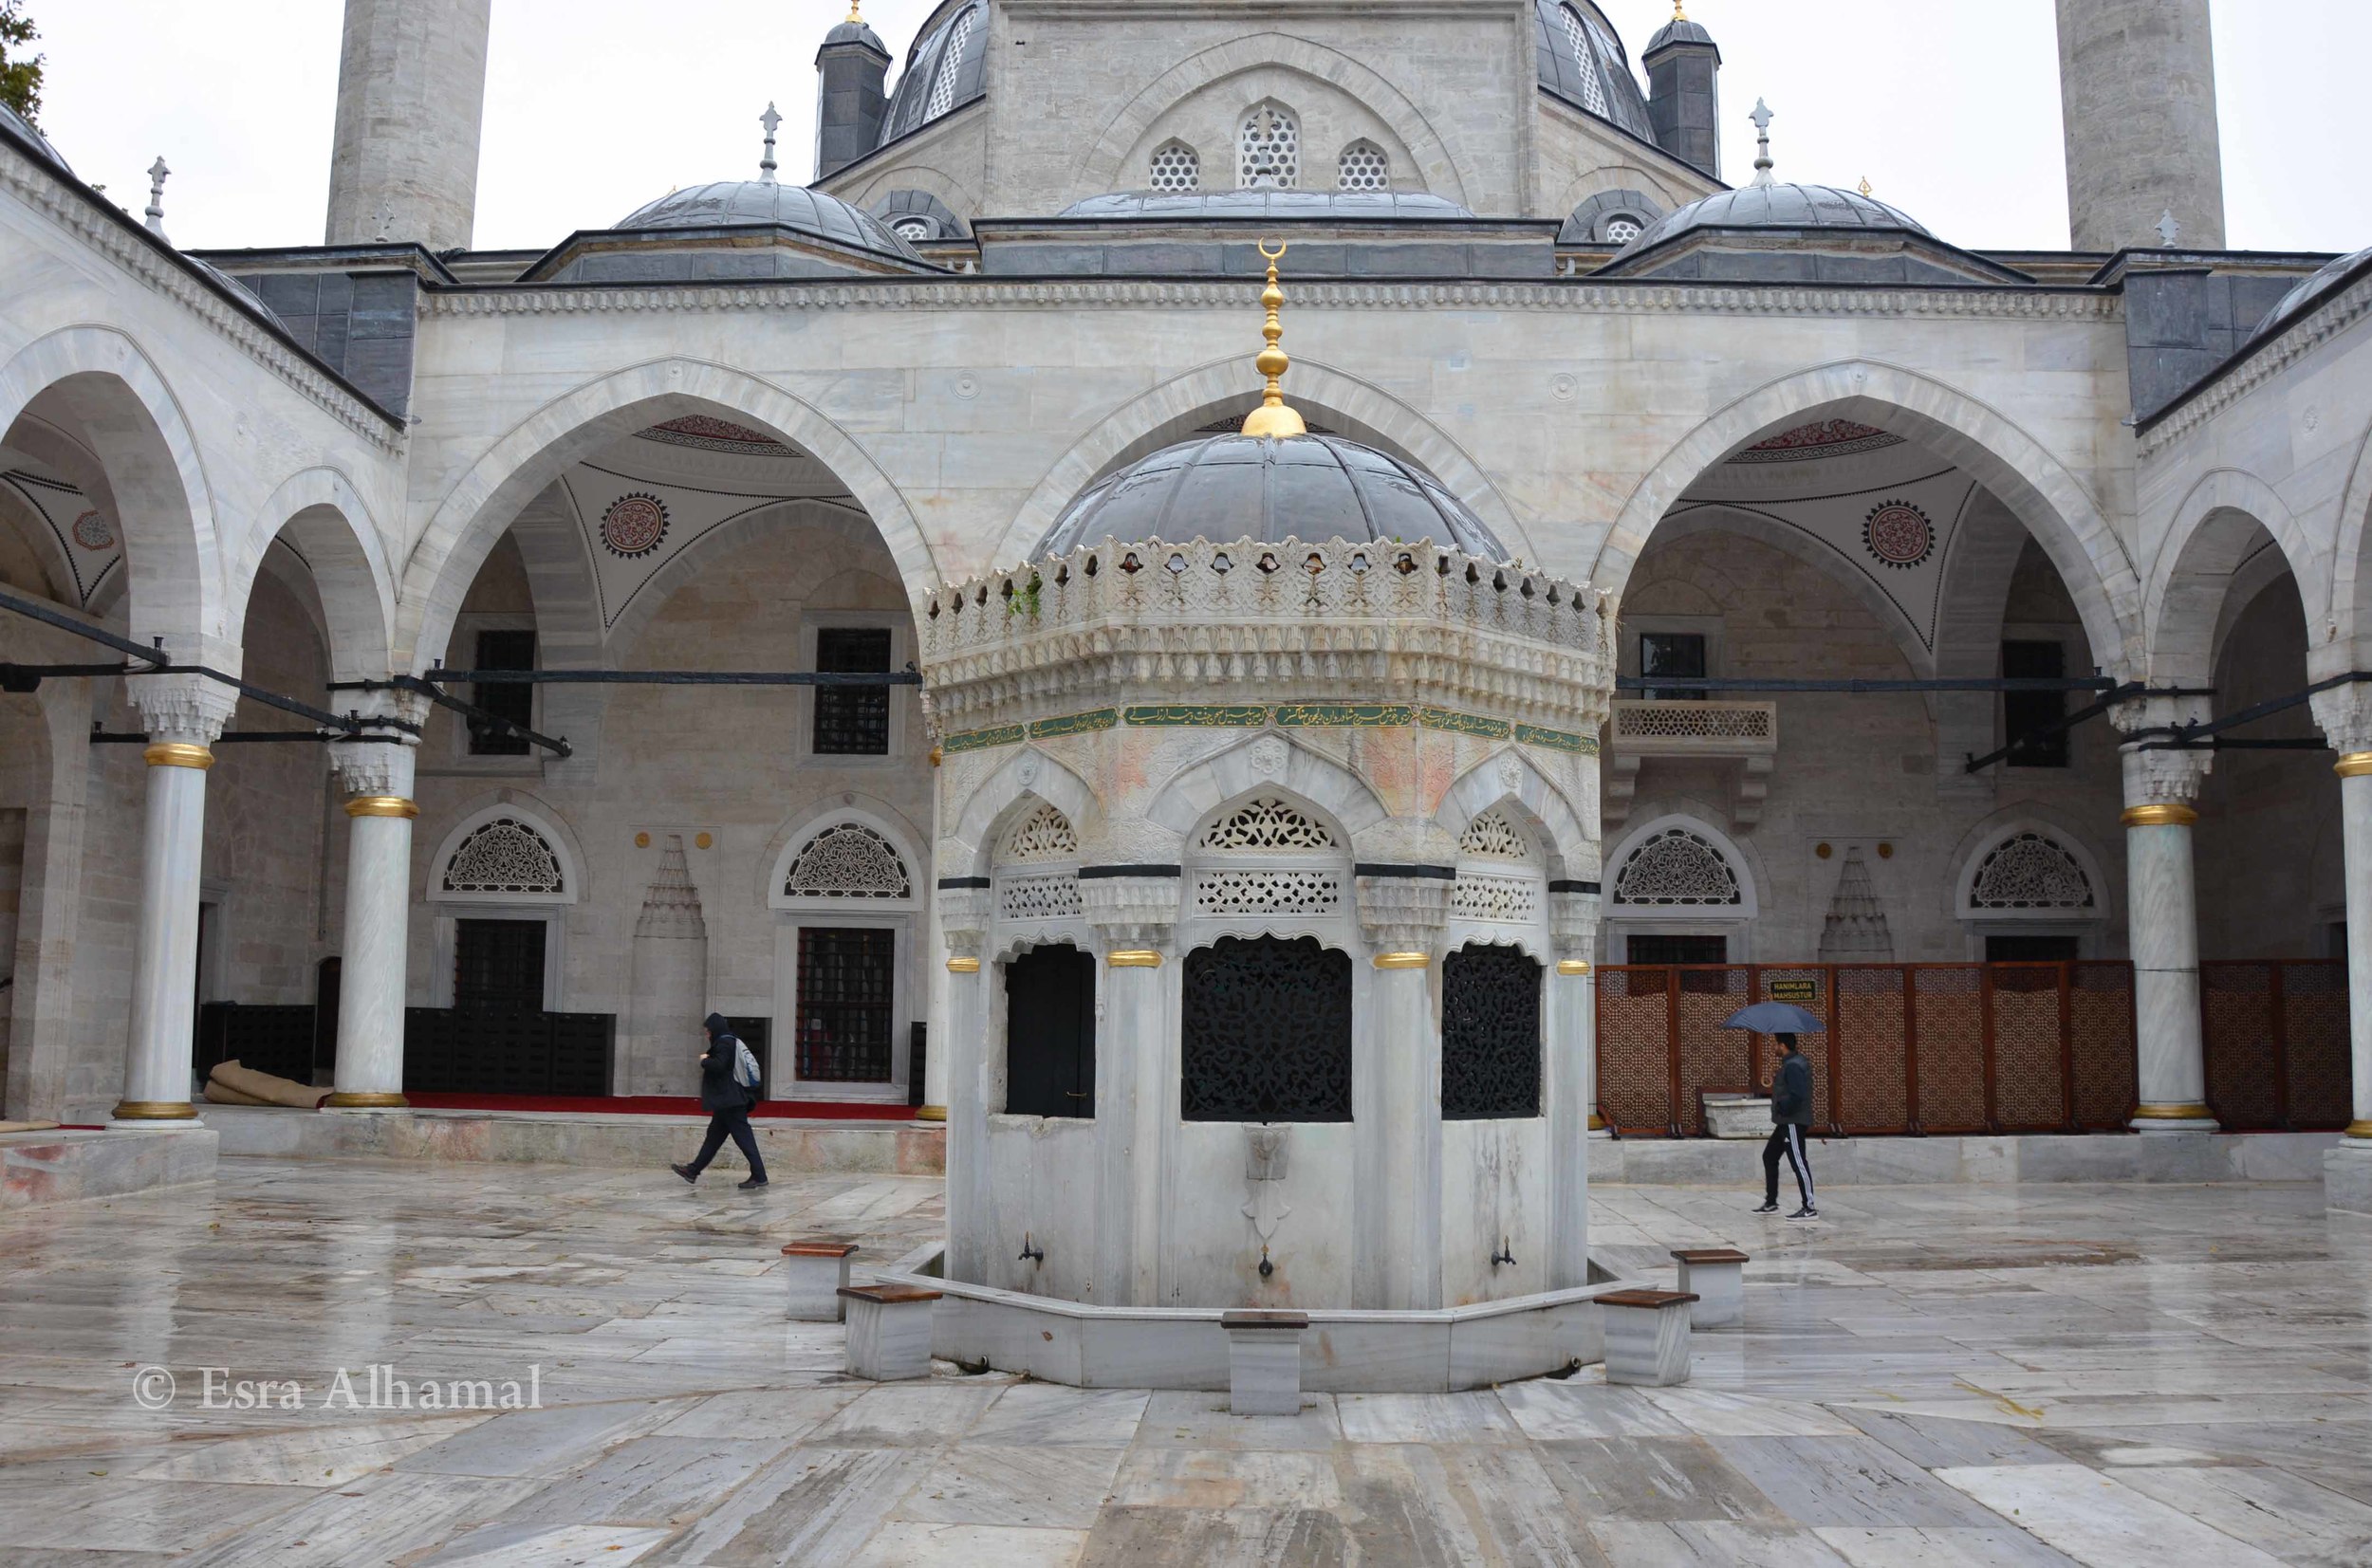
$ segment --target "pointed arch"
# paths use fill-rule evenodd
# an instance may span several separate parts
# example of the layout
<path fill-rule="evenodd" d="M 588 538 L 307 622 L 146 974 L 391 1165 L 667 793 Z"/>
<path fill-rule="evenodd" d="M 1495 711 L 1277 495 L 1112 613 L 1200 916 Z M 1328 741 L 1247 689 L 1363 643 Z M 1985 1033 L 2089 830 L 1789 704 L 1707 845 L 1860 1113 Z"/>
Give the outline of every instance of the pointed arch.
<path fill-rule="evenodd" d="M 2329 561 L 2272 487 L 2244 470 L 2220 468 L 2202 476 L 2177 506 L 2153 565 L 2145 605 L 2149 676 L 2155 682 L 2194 686 L 2212 684 L 2216 630 L 2224 621 L 2233 578 L 2264 534 L 2272 538 L 2295 581 L 2309 629 L 2329 600 Z"/>
<path fill-rule="evenodd" d="M 1589 580 L 1619 597 L 1651 535 L 1692 483 L 1712 466 L 1772 433 L 1822 417 L 1849 418 L 1916 439 L 1970 474 L 2007 505 L 2050 557 L 2074 600 L 2098 662 L 2113 671 L 2132 671 L 2142 665 L 2140 579 L 2103 512 L 2083 484 L 2041 443 L 1991 407 L 1931 377 L 1878 361 L 1854 359 L 1799 372 L 1751 391 L 1696 426 L 1639 482 L 1601 546 Z"/>
<path fill-rule="evenodd" d="M 1550 878 L 1596 880 L 1600 872 L 1598 835 L 1562 789 L 1538 769 L 1520 750 L 1510 746 L 1466 769 L 1444 795 L 1434 821 L 1454 842 L 1461 839 L 1474 820 L 1489 810 L 1507 808 L 1519 826 L 1535 836 Z"/>
<path fill-rule="evenodd" d="M 395 584 L 382 538 L 369 512 L 346 476 L 331 467 L 307 469 L 283 482 L 262 507 L 232 567 L 229 611 L 232 625 L 244 627 L 248 603 L 270 544 L 283 539 L 308 569 L 325 622 L 333 680 L 383 678 L 391 673 Z"/>
<path fill-rule="evenodd" d="M 995 847 L 1015 821 L 1037 803 L 1051 804 L 1065 815 L 1083 843 L 1092 841 L 1099 802 L 1087 784 L 1068 766 L 1035 747 L 1025 746 L 971 791 L 951 829 L 943 828 L 937 858 L 942 876 L 985 877 L 990 875 Z"/>
<path fill-rule="evenodd" d="M 896 485 L 855 440 L 807 402 L 755 376 L 708 361 L 671 357 L 614 371 L 553 398 L 495 441 L 440 502 L 403 571 L 398 656 L 416 673 L 443 653 L 463 597 L 494 542 L 527 504 L 573 462 L 625 434 L 688 414 L 713 414 L 751 425 L 815 457 L 856 497 L 882 536 L 911 595 L 940 580 L 930 544 Z"/>
<path fill-rule="evenodd" d="M 1344 854 L 1363 832 L 1387 819 L 1389 810 L 1367 784 L 1349 769 L 1301 746 L 1276 731 L 1262 731 L 1184 766 L 1152 792 L 1146 817 L 1185 845 L 1222 809 L 1258 794 L 1280 794 L 1295 797 L 1341 830 Z"/>

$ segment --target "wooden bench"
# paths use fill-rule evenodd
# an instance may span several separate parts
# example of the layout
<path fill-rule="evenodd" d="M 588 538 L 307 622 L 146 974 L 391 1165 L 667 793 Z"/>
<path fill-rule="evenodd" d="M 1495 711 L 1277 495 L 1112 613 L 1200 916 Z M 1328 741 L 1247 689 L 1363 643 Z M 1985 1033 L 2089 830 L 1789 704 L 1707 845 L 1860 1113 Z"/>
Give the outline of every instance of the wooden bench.
<path fill-rule="evenodd" d="M 1733 1248 L 1676 1249 L 1670 1254 L 1677 1263 L 1678 1290 L 1696 1293 L 1698 1299 L 1691 1309 L 1691 1327 L 1697 1329 L 1738 1325 L 1742 1320 L 1742 1270 L 1750 1256 Z"/>
<path fill-rule="evenodd" d="M 1288 1310 L 1246 1309 L 1223 1312 L 1220 1321 L 1230 1340 L 1231 1411 L 1240 1415 L 1297 1415 L 1301 1408 L 1301 1341 L 1309 1322 L 1306 1313 Z"/>
<path fill-rule="evenodd" d="M 1698 1298 L 1693 1293 L 1633 1288 L 1616 1291 L 1595 1298 L 1603 1311 L 1605 1376 L 1608 1383 L 1648 1386 L 1671 1386 L 1687 1382 L 1691 1366 L 1691 1327 L 1688 1309 Z"/>
<path fill-rule="evenodd" d="M 846 1308 L 838 1292 L 850 1283 L 850 1263 L 858 1245 L 831 1240 L 788 1243 L 780 1248 L 788 1287 L 788 1316 L 795 1321 L 843 1321 Z"/>
<path fill-rule="evenodd" d="M 932 1345 L 932 1303 L 941 1298 L 939 1292 L 913 1287 L 878 1284 L 842 1287 L 836 1293 L 847 1305 L 844 1368 L 852 1375 L 877 1381 L 906 1380 L 929 1375 Z"/>

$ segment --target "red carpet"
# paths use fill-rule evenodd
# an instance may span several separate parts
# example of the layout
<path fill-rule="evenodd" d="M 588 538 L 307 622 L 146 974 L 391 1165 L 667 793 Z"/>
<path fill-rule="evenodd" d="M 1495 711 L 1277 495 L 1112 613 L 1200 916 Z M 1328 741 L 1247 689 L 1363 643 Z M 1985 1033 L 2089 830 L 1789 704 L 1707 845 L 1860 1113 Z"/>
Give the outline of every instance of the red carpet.
<path fill-rule="evenodd" d="M 406 1098 L 414 1107 L 428 1109 L 692 1116 L 705 1115 L 695 1097 L 621 1097 L 610 1098 L 476 1095 L 407 1091 Z M 751 1113 L 756 1118 L 843 1119 L 886 1121 L 914 1120 L 914 1108 L 896 1104 L 804 1100 L 767 1100 Z"/>

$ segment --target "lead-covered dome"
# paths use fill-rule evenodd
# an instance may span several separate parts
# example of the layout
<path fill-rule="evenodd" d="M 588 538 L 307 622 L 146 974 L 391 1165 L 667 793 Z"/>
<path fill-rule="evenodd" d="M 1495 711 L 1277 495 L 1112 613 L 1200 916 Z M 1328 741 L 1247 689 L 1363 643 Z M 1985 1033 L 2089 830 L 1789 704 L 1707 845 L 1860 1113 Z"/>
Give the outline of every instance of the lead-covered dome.
<path fill-rule="evenodd" d="M 1652 224 L 1631 243 L 1641 249 L 1696 231 L 1771 229 L 1788 230 L 1825 229 L 1900 231 L 1930 238 L 1930 231 L 1901 210 L 1855 192 L 1820 185 L 1780 182 L 1720 192 L 1677 209 Z"/>
<path fill-rule="evenodd" d="M 913 46 L 885 110 L 880 140 L 884 145 L 985 96 L 985 56 L 990 26 L 986 0 L 959 0 L 951 7 L 943 7 Z"/>
<path fill-rule="evenodd" d="M 1105 542 L 1281 541 L 1433 543 L 1500 563 L 1508 559 L 1505 548 L 1473 511 L 1420 468 L 1343 437 L 1316 434 L 1281 438 L 1228 434 L 1196 438 L 1160 450 L 1095 484 L 1075 501 L 1038 543 L 1037 560 Z"/>
<path fill-rule="evenodd" d="M 2288 291 L 2251 333 L 2251 342 L 2280 331 L 2322 301 L 2372 260 L 2371 247 L 2329 262 Z"/>
<path fill-rule="evenodd" d="M 1539 86 L 1566 102 L 1610 122 L 1641 140 L 1656 141 L 1647 102 L 1615 30 L 1591 0 L 1535 0 L 1535 35 Z"/>
<path fill-rule="evenodd" d="M 0 104 L 0 125 L 18 138 L 28 143 L 60 170 L 71 174 L 70 167 L 50 142 L 24 118 L 5 104 Z"/>
<path fill-rule="evenodd" d="M 716 228 L 748 225 L 775 225 L 837 243 L 917 262 L 921 259 L 908 244 L 874 214 L 824 192 L 761 179 L 714 182 L 676 191 L 637 210 L 614 226 L 621 231 Z"/>

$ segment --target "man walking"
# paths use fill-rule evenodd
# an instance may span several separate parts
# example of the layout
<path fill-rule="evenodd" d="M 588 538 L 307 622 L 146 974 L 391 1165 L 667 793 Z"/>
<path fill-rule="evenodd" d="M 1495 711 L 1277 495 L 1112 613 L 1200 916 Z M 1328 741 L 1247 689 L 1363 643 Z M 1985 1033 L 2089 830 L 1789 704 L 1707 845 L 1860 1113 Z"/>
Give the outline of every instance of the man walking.
<path fill-rule="evenodd" d="M 750 1177 L 738 1185 L 741 1190 L 762 1190 L 769 1185 L 767 1171 L 748 1118 L 750 1111 L 756 1102 L 756 1089 L 746 1084 L 738 1068 L 744 1048 L 721 1014 L 710 1013 L 703 1024 L 710 1043 L 701 1058 L 701 1106 L 712 1115 L 701 1150 L 693 1163 L 672 1165 L 670 1169 L 689 1184 L 695 1183 L 730 1135 L 750 1166 Z"/>
<path fill-rule="evenodd" d="M 1771 1113 L 1773 1128 L 1762 1154 L 1766 1182 L 1766 1198 L 1755 1212 L 1768 1213 L 1778 1210 L 1778 1166 L 1783 1154 L 1789 1164 L 1799 1189 L 1801 1208 L 1787 1217 L 1794 1220 L 1818 1217 L 1804 1134 L 1813 1118 L 1812 1073 L 1808 1059 L 1799 1050 L 1795 1034 L 1781 1032 L 1774 1036 L 1784 1051 L 1771 1086 Z"/>

